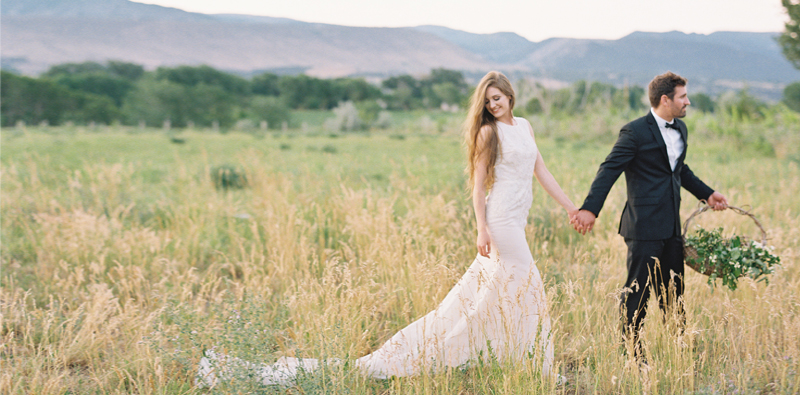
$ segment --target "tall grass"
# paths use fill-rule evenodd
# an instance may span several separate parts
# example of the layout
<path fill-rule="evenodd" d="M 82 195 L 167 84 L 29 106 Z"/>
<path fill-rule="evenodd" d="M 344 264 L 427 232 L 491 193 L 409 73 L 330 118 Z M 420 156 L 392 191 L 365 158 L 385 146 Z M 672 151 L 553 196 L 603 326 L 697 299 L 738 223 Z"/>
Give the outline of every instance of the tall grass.
<path fill-rule="evenodd" d="M 557 369 L 570 380 L 562 387 L 541 378 L 532 362 L 513 366 L 491 363 L 417 377 L 382 380 L 365 379 L 351 365 L 330 366 L 287 389 L 258 386 L 252 378 L 238 377 L 212 390 L 198 390 L 192 382 L 203 349 L 213 349 L 252 361 L 272 362 L 281 355 L 351 360 L 368 353 L 409 322 L 435 308 L 474 258 L 474 218 L 464 190 L 463 155 L 455 119 L 434 115 L 423 121 L 406 120 L 388 132 L 333 135 L 313 127 L 309 132 L 259 135 L 182 132 L 183 144 L 174 144 L 159 131 L 117 128 L 94 134 L 80 128 L 4 129 L 2 135 L 2 285 L 0 295 L 0 393 L 283 393 L 682 393 L 711 394 L 800 392 L 800 271 L 798 263 L 800 232 L 800 156 L 796 144 L 800 121 L 795 114 L 779 111 L 763 120 L 733 120 L 721 115 L 694 115 L 687 119 L 692 132 L 687 163 L 708 183 L 726 194 L 733 205 L 748 205 L 769 230 L 769 241 L 784 263 L 767 284 L 744 280 L 737 291 L 708 287 L 703 276 L 687 271 L 687 332 L 681 336 L 670 331 L 653 305 L 642 334 L 652 370 L 643 373 L 623 356 L 619 343 L 617 296 L 625 277 L 625 245 L 615 231 L 625 195 L 622 181 L 613 189 L 592 235 L 583 237 L 573 232 L 558 206 L 537 187 L 527 230 L 528 240 L 546 283 L 554 329 Z M 599 113 L 577 118 L 532 118 L 546 164 L 575 202 L 582 201 L 598 165 L 609 150 L 619 126 L 634 115 Z M 746 234 L 758 229 L 731 212 L 701 215 L 698 224 Z M 244 189 L 215 189 L 212 169 L 225 164 L 245 173 L 248 184 Z M 694 198 L 684 193 L 684 219 L 694 207 Z"/>

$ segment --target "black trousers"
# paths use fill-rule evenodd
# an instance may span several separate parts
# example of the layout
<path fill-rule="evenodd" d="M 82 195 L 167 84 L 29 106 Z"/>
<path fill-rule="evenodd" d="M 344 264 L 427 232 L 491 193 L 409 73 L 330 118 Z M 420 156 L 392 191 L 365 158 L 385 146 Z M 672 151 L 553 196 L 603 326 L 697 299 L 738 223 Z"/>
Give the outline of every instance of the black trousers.
<path fill-rule="evenodd" d="M 634 344 L 638 346 L 639 334 L 642 321 L 646 314 L 646 306 L 652 289 L 658 300 L 660 309 L 665 313 L 665 319 L 676 313 L 679 329 L 685 324 L 685 311 L 682 303 L 684 266 L 683 240 L 681 236 L 674 236 L 663 240 L 645 240 L 625 239 L 628 249 L 627 262 L 628 274 L 621 300 L 620 306 L 623 322 L 623 340 L 633 340 Z"/>

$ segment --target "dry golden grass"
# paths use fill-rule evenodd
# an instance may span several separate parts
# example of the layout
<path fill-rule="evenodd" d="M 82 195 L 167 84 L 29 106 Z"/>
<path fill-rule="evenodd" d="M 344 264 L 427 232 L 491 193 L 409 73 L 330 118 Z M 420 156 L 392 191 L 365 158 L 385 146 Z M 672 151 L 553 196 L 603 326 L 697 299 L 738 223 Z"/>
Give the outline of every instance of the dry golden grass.
<path fill-rule="evenodd" d="M 213 348 L 250 360 L 274 361 L 280 355 L 352 359 L 370 352 L 399 329 L 435 307 L 474 258 L 474 219 L 463 189 L 463 155 L 456 135 L 409 135 L 402 140 L 383 135 L 272 137 L 186 133 L 186 145 L 172 145 L 156 133 L 133 134 L 115 130 L 99 136 L 62 129 L 53 133 L 4 131 L 2 170 L 2 284 L 0 300 L 0 394 L 113 393 L 165 394 L 205 392 L 192 386 L 196 365 L 203 349 Z M 565 214 L 538 188 L 526 234 L 545 279 L 555 332 L 556 363 L 570 383 L 561 387 L 542 379 L 533 365 L 488 364 L 432 375 L 383 381 L 364 378 L 349 366 L 333 367 L 303 379 L 289 389 L 259 387 L 245 377 L 215 390 L 223 392 L 356 393 L 463 393 L 681 393 L 704 394 L 762 393 L 791 394 L 800 392 L 800 244 L 800 171 L 791 149 L 777 145 L 774 156 L 730 146 L 730 140 L 702 142 L 695 136 L 687 162 L 706 181 L 726 194 L 734 205 L 749 204 L 770 231 L 769 239 L 784 263 L 767 284 L 743 280 L 738 291 L 708 288 L 702 275 L 687 272 L 688 331 L 681 337 L 667 329 L 653 305 L 643 335 L 652 368 L 645 374 L 626 360 L 618 344 L 617 292 L 624 279 L 624 244 L 615 229 L 624 200 L 624 186 L 615 187 L 592 235 L 582 238 L 569 228 Z M 573 200 L 580 201 L 613 139 L 561 141 L 553 129 L 561 126 L 537 119 L 540 147 L 552 172 Z M 242 190 L 218 191 L 213 184 L 209 170 L 224 161 L 242 168 L 249 184 Z M 756 229 L 733 214 L 702 215 L 701 224 L 746 233 Z M 693 210 L 693 197 L 684 194 L 684 215 Z"/>

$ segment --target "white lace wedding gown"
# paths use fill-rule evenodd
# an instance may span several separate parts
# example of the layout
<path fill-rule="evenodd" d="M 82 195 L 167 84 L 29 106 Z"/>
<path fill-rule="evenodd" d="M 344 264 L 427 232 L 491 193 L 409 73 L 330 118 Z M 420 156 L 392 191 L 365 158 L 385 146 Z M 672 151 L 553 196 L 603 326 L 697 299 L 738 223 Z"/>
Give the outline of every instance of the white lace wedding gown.
<path fill-rule="evenodd" d="M 377 378 L 416 375 L 424 371 L 436 371 L 446 367 L 461 367 L 480 358 L 497 360 L 501 362 L 516 362 L 532 357 L 537 365 L 541 363 L 542 375 L 552 375 L 553 343 L 550 337 L 550 323 L 542 279 L 531 255 L 524 231 L 532 201 L 532 183 L 535 161 L 539 151 L 530 133 L 527 119 L 515 118 L 515 126 L 497 122 L 501 151 L 495 167 L 495 182 L 487 198 L 486 218 L 492 243 L 490 257 L 477 256 L 469 268 L 436 309 L 401 330 L 375 351 L 356 360 L 355 364 L 364 374 Z M 282 357 L 273 365 L 244 364 L 255 369 L 264 384 L 289 384 L 301 370 L 309 372 L 318 368 L 319 360 Z M 217 380 L 215 373 L 227 360 L 212 354 L 200 361 L 200 382 L 213 385 Z"/>

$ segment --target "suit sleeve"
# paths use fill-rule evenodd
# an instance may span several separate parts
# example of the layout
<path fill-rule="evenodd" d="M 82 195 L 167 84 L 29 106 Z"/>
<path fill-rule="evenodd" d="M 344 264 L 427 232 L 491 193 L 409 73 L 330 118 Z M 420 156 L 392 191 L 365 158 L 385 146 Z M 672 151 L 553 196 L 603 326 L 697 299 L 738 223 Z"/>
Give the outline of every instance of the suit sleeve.
<path fill-rule="evenodd" d="M 613 185 L 635 156 L 637 151 L 637 145 L 635 134 L 630 125 L 626 125 L 621 130 L 617 141 L 613 147 L 611 152 L 601 165 L 591 186 L 590 191 L 581 208 L 589 211 L 598 216 L 604 204 L 605 200 Z"/>
<path fill-rule="evenodd" d="M 683 187 L 695 196 L 699 200 L 706 199 L 715 191 L 704 183 L 704 182 L 694 175 L 688 165 L 684 164 L 681 169 L 680 178 L 681 176 L 681 186 Z"/>

